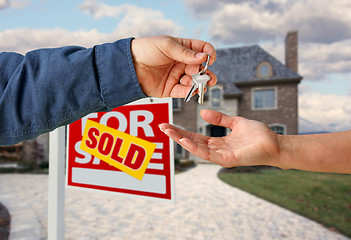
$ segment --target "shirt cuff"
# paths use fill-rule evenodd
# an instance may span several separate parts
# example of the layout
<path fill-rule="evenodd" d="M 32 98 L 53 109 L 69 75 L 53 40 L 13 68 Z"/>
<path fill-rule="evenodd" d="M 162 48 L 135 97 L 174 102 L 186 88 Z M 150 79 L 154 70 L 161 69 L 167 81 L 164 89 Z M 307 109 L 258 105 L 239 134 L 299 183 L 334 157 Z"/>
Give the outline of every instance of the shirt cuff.
<path fill-rule="evenodd" d="M 128 103 L 146 97 L 141 88 L 138 80 L 136 74 L 133 62 L 131 50 L 131 41 L 135 38 L 129 38 L 117 41 L 114 43 L 109 43 L 96 46 L 96 61 L 99 83 L 101 90 L 102 97 L 106 103 L 108 112 L 115 108 Z"/>

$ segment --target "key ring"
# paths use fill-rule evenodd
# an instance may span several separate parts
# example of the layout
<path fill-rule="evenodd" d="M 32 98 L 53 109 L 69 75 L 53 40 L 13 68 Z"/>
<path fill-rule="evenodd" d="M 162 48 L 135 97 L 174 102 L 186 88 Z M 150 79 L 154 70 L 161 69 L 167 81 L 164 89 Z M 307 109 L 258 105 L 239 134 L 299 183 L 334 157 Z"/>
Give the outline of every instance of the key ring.
<path fill-rule="evenodd" d="M 201 75 L 205 74 L 209 64 L 210 58 L 209 54 L 207 57 L 207 59 L 204 69 L 198 73 Z"/>

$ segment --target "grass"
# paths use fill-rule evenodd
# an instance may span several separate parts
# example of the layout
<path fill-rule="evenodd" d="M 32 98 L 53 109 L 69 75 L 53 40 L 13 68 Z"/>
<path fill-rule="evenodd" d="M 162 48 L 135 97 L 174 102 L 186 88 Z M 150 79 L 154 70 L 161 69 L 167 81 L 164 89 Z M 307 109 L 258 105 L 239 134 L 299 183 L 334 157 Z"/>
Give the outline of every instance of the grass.
<path fill-rule="evenodd" d="M 220 171 L 218 175 L 220 179 L 232 186 L 239 188 L 252 194 L 288 209 L 322 224 L 332 230 L 336 230 L 345 235 L 351 238 L 351 175 L 340 174 L 315 173 L 291 170 L 263 169 L 253 173 L 237 173 L 225 171 Z"/>

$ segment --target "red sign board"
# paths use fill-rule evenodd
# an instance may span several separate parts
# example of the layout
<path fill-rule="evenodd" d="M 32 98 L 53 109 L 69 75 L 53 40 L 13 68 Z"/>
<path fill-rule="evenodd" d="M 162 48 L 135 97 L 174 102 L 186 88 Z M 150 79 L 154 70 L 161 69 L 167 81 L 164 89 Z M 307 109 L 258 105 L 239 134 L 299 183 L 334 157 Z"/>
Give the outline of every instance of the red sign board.
<path fill-rule="evenodd" d="M 162 123 L 172 123 L 172 103 L 171 99 L 163 99 L 147 98 L 116 108 L 110 112 L 102 112 L 92 113 L 73 123 L 68 126 L 67 175 L 67 186 L 72 187 L 117 193 L 161 199 L 174 201 L 174 170 L 173 143 L 165 134 L 160 131 L 158 125 Z M 147 167 L 143 179 L 139 180 L 95 157 L 82 150 L 80 147 L 86 123 L 88 119 L 145 140 L 156 144 L 156 148 Z"/>

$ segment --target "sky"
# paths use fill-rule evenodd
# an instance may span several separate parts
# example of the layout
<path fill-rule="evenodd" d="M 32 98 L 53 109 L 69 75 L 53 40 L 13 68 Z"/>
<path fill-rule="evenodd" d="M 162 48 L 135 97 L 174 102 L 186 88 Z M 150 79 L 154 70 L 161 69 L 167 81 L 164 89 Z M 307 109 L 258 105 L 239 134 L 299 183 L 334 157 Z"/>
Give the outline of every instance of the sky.
<path fill-rule="evenodd" d="M 304 77 L 299 87 L 299 132 L 340 131 L 351 130 L 351 0 L 340 0 L 332 2 L 325 0 L 175 0 L 170 1 L 158 0 L 147 1 L 143 0 L 69 0 L 0 0 L 0 51 L 12 51 L 24 54 L 30 50 L 47 47 L 58 47 L 66 45 L 78 45 L 88 47 L 107 42 L 112 42 L 125 37 L 139 37 L 168 34 L 175 36 L 200 39 L 211 42 L 217 49 L 258 44 L 283 63 L 285 58 L 284 40 L 288 31 L 297 30 L 299 38 L 299 74 Z"/>

